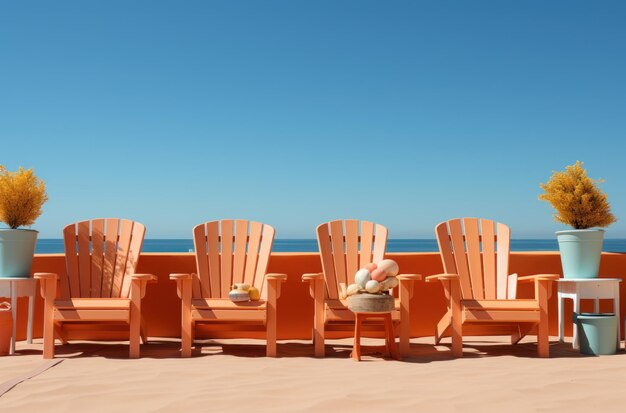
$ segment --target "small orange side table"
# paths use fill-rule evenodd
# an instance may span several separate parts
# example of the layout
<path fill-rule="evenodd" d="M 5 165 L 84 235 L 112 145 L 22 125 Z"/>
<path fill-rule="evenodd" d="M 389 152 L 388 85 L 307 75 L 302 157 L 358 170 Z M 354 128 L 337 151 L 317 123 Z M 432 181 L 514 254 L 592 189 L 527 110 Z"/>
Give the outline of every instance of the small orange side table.
<path fill-rule="evenodd" d="M 393 331 L 391 312 L 377 312 L 373 313 L 367 312 L 354 312 L 355 316 L 355 322 L 354 343 L 351 358 L 357 361 L 361 361 L 361 349 L 360 342 L 362 326 L 362 321 L 370 319 L 383 319 L 385 335 L 385 349 L 392 359 L 397 360 L 399 359 Z"/>

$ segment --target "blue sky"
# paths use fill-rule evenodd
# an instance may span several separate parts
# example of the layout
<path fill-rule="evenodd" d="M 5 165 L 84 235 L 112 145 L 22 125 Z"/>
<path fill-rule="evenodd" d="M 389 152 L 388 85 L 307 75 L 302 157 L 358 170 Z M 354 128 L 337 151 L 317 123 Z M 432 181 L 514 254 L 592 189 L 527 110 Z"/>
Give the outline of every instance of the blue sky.
<path fill-rule="evenodd" d="M 47 184 L 50 199 L 35 227 L 43 237 L 60 237 L 62 226 L 75 220 L 107 216 L 129 217 L 145 223 L 150 238 L 190 238 L 193 225 L 208 220 L 239 217 L 264 221 L 276 227 L 278 238 L 313 238 L 315 225 L 328 219 L 354 217 L 388 225 L 391 237 L 432 237 L 436 223 L 457 216 L 486 216 L 510 224 L 514 238 L 549 238 L 563 226 L 553 222 L 549 205 L 537 200 L 540 185 L 555 170 L 582 159 L 592 177 L 602 179 L 619 222 L 608 228 L 607 237 L 626 237 L 626 5 L 618 1 L 471 1 L 358 1 L 41 1 L 0 1 L 0 163 L 12 169 L 31 166 Z"/>

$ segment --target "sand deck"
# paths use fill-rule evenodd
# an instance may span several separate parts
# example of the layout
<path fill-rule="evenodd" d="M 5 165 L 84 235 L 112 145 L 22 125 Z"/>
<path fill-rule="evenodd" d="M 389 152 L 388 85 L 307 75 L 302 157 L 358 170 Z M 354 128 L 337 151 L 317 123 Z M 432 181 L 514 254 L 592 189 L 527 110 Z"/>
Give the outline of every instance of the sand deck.
<path fill-rule="evenodd" d="M 402 361 L 393 361 L 374 355 L 357 362 L 349 358 L 352 343 L 350 339 L 330 341 L 325 359 L 312 358 L 313 346 L 306 342 L 284 342 L 279 344 L 279 359 L 265 358 L 263 341 L 247 340 L 205 341 L 191 359 L 178 359 L 178 343 L 169 340 L 155 341 L 142 347 L 142 359 L 126 360 L 128 346 L 122 344 L 79 343 L 58 347 L 59 364 L 34 377 L 19 384 L 0 397 L 0 411 L 23 412 L 153 412 L 192 411 L 230 412 L 243 411 L 268 412 L 483 412 L 580 411 L 624 412 L 626 403 L 626 353 L 600 357 L 582 356 L 567 343 L 558 343 L 552 338 L 551 359 L 537 359 L 533 336 L 516 346 L 509 346 L 504 338 L 471 338 L 465 341 L 465 358 L 452 360 L 448 346 L 433 346 L 432 337 L 412 340 L 413 356 Z M 18 343 L 17 355 L 0 358 L 0 382 L 5 382 L 45 365 L 41 355 L 41 339 L 32 344 Z M 380 344 L 379 340 L 364 339 L 363 344 Z"/>

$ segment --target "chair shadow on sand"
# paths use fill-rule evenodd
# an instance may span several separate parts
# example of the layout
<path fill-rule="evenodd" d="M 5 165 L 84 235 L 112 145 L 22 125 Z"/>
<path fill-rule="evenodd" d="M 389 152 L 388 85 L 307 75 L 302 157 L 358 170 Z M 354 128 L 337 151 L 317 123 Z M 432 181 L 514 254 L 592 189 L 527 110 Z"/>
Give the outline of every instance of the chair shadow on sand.
<path fill-rule="evenodd" d="M 474 359 L 506 356 L 532 359 L 537 358 L 537 343 L 530 338 L 526 341 L 513 346 L 503 339 L 495 342 L 493 337 L 468 337 L 464 342 L 463 358 Z M 221 340 L 204 339 L 196 341 L 191 357 L 198 358 L 212 357 L 217 355 L 250 358 L 266 358 L 266 349 L 264 340 Z M 109 359 L 128 359 L 128 344 L 122 341 L 105 343 L 73 342 L 57 347 L 56 358 L 73 359 L 92 357 L 101 357 Z M 446 362 L 454 359 L 448 339 L 435 346 L 432 337 L 412 340 L 409 355 L 396 362 L 417 363 Z M 153 359 L 175 359 L 180 357 L 180 342 L 175 339 L 151 339 L 148 344 L 142 345 L 142 358 Z M 314 358 L 314 347 L 309 341 L 283 341 L 278 343 L 278 358 Z M 352 339 L 328 340 L 325 347 L 325 357 L 332 359 L 349 359 L 352 349 Z M 365 339 L 362 344 L 365 362 L 378 361 L 394 361 L 381 351 L 380 339 Z M 582 354 L 568 342 L 561 343 L 554 340 L 550 344 L 550 358 L 568 358 L 595 357 Z M 18 349 L 17 355 L 39 355 L 41 351 L 36 343 L 34 347 Z M 618 350 L 616 356 L 626 356 L 624 350 Z"/>

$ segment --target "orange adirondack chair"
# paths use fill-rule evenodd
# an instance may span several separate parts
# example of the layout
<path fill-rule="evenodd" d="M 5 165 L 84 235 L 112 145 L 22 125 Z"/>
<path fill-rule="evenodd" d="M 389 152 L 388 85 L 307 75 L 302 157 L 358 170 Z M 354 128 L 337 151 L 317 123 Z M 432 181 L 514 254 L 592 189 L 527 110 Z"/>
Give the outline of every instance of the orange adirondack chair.
<path fill-rule="evenodd" d="M 42 295 L 44 299 L 44 314 L 43 337 L 44 345 L 43 358 L 54 358 L 55 335 L 64 343 L 72 336 L 70 325 L 83 324 L 90 322 L 95 324 L 94 329 L 101 331 L 112 323 L 129 325 L 130 338 L 129 355 L 131 359 L 139 357 L 140 333 L 145 343 L 146 337 L 142 327 L 141 300 L 144 296 L 147 282 L 157 280 L 153 274 L 135 274 L 145 231 L 144 225 L 126 219 L 96 219 L 71 224 L 65 227 L 63 233 L 64 237 L 66 264 L 66 272 L 60 276 L 54 273 L 35 273 L 35 278 L 40 280 Z"/>
<path fill-rule="evenodd" d="M 455 357 L 462 357 L 462 329 L 464 325 L 472 326 L 491 325 L 490 334 L 494 333 L 511 335 L 512 344 L 516 344 L 535 327 L 537 328 L 538 344 L 538 356 L 549 358 L 548 316 L 548 299 L 551 293 L 551 282 L 559 278 L 559 274 L 543 274 L 519 277 L 515 274 L 509 275 L 510 231 L 509 226 L 489 220 L 473 218 L 451 219 L 438 225 L 435 230 L 445 273 L 426 277 L 426 282 L 442 281 L 446 298 L 448 302 L 448 310 L 436 327 L 435 339 L 436 345 L 451 329 L 452 351 Z M 521 282 L 534 282 L 535 297 L 531 299 L 517 299 L 517 284 Z"/>
<path fill-rule="evenodd" d="M 276 357 L 277 324 L 276 319 L 277 303 L 281 290 L 281 285 L 287 278 L 286 274 L 266 274 L 275 232 L 274 228 L 265 224 L 243 220 L 224 220 L 207 222 L 196 226 L 193 230 L 197 270 L 197 274 L 171 274 L 170 279 L 175 280 L 182 307 L 181 334 L 181 357 L 190 357 L 197 324 L 232 325 L 241 331 L 240 326 L 260 327 L 265 329 L 267 344 L 266 353 L 268 357 Z M 233 302 L 227 297 L 234 283 L 247 283 L 259 289 L 261 296 L 260 301 Z"/>
<path fill-rule="evenodd" d="M 316 358 L 325 356 L 325 332 L 328 325 L 354 325 L 355 316 L 348 308 L 346 300 L 340 299 L 341 288 L 353 283 L 356 271 L 368 263 L 381 261 L 385 254 L 388 231 L 386 227 L 366 221 L 350 220 L 337 220 L 321 224 L 317 228 L 317 236 L 320 252 L 323 272 L 302 275 L 302 282 L 310 282 L 310 293 L 314 301 L 314 320 L 313 339 Z M 403 274 L 398 276 L 399 282 L 399 299 L 396 299 L 396 310 L 391 314 L 395 325 L 400 324 L 400 355 L 406 355 L 409 351 L 410 328 L 409 309 L 409 302 L 413 292 L 414 281 L 422 279 L 420 274 Z"/>

